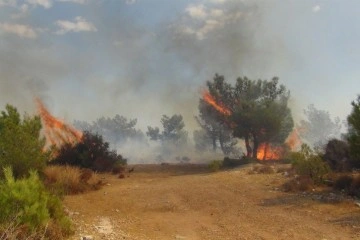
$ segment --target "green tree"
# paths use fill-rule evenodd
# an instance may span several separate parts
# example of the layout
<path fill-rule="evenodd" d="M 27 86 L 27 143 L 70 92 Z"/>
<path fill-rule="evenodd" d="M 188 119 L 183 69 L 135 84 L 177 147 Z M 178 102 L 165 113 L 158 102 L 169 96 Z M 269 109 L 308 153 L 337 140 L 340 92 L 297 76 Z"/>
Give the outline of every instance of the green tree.
<path fill-rule="evenodd" d="M 150 140 L 154 140 L 155 141 L 159 140 L 164 144 L 171 144 L 177 146 L 182 146 L 186 144 L 188 135 L 187 131 L 184 130 L 185 124 L 183 121 L 183 119 L 182 115 L 178 115 L 176 114 L 170 117 L 166 115 L 163 115 L 161 119 L 161 123 L 163 127 L 163 130 L 160 134 L 160 129 L 157 127 L 153 128 L 153 127 L 148 126 L 148 130 L 146 133 L 150 138 Z"/>
<path fill-rule="evenodd" d="M 110 143 L 112 148 L 116 148 L 120 147 L 125 144 L 128 140 L 132 140 L 145 141 L 145 137 L 142 131 L 135 128 L 137 123 L 137 119 L 128 119 L 125 117 L 117 114 L 113 118 L 107 117 L 103 117 L 99 118 L 91 124 L 87 122 L 83 121 L 74 121 L 74 126 L 82 130 L 82 131 L 86 131 L 103 136 L 106 141 Z"/>
<path fill-rule="evenodd" d="M 353 161 L 354 167 L 360 167 L 360 94 L 355 102 L 354 100 L 351 104 L 352 106 L 352 111 L 348 118 L 347 118 L 349 130 L 348 128 L 348 140 L 350 147 L 350 152 Z"/>
<path fill-rule="evenodd" d="M 30 169 L 39 170 L 44 167 L 49 157 L 49 155 L 43 151 L 45 144 L 45 139 L 40 137 L 41 125 L 41 121 L 39 116 L 35 116 L 31 117 L 26 114 L 22 119 L 16 108 L 10 105 L 6 105 L 6 111 L 1 111 L 0 122 L 0 166 L 11 166 L 15 177 L 21 177 L 28 174 Z"/>
<path fill-rule="evenodd" d="M 211 139 L 212 147 L 213 151 L 216 151 L 218 146 L 220 146 L 220 148 L 225 155 L 229 155 L 231 153 L 235 153 L 237 149 L 235 147 L 237 140 L 233 137 L 232 130 L 229 126 L 228 121 L 224 121 L 225 117 L 223 112 L 217 110 L 206 100 L 206 96 L 203 96 L 199 101 L 199 115 L 196 119 L 198 123 L 209 139 Z M 232 89 L 231 85 L 227 84 L 223 76 L 216 74 L 212 82 L 208 81 L 207 84 L 209 93 L 212 97 L 214 99 L 218 101 L 221 108 L 221 106 L 227 110 L 225 105 L 222 101 L 230 102 L 230 96 L 232 96 Z"/>
<path fill-rule="evenodd" d="M 288 107 L 288 101 L 290 96 L 290 92 L 286 90 L 285 85 L 278 85 L 278 78 L 276 77 L 269 81 L 265 80 L 251 80 L 246 77 L 237 79 L 235 86 L 226 83 L 224 77 L 216 74 L 212 82 L 207 82 L 209 92 L 218 104 L 226 108 L 226 114 L 219 111 L 214 118 L 218 123 L 225 124 L 232 130 L 232 136 L 244 139 L 247 152 L 247 156 L 256 158 L 258 148 L 261 143 L 269 143 L 278 145 L 283 144 L 289 134 L 292 130 L 294 125 L 290 109 Z"/>

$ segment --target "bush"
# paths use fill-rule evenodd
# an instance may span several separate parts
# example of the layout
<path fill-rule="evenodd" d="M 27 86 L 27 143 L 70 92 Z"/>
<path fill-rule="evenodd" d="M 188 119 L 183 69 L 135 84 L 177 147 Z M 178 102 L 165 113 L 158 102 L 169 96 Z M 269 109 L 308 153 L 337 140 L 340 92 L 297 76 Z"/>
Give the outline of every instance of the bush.
<path fill-rule="evenodd" d="M 98 189 L 101 187 L 102 183 L 98 176 L 92 170 L 88 169 L 81 169 L 77 167 L 69 166 L 59 166 L 53 165 L 45 168 L 44 171 L 45 182 L 46 186 L 50 189 L 55 193 L 60 194 L 75 194 L 84 192 L 90 190 Z"/>
<path fill-rule="evenodd" d="M 210 170 L 215 171 L 213 172 L 219 171 L 222 166 L 223 162 L 220 160 L 214 160 L 210 162 L 208 166 Z"/>
<path fill-rule="evenodd" d="M 340 175 L 335 181 L 333 185 L 333 188 L 337 190 L 343 190 L 347 192 L 350 190 L 353 181 L 353 177 L 348 175 Z"/>
<path fill-rule="evenodd" d="M 122 165 L 126 165 L 127 161 L 122 156 L 117 154 L 116 151 L 109 151 L 109 143 L 103 141 L 103 138 L 99 135 L 86 132 L 85 131 L 82 141 L 73 146 L 74 145 L 68 144 L 64 145 L 60 150 L 56 158 L 52 160 L 53 164 L 67 165 L 71 165 L 76 166 L 83 168 L 88 168 L 98 172 L 112 171 L 113 168 Z"/>
<path fill-rule="evenodd" d="M 327 163 L 323 161 L 321 157 L 318 155 L 313 153 L 313 152 L 310 148 L 310 147 L 305 144 L 303 144 L 300 152 L 295 152 L 290 155 L 290 156 L 292 160 L 292 165 L 295 169 L 296 173 L 302 176 L 307 176 L 311 178 L 314 182 L 316 184 L 318 184 L 323 183 L 325 175 L 329 173 L 330 169 Z"/>
<path fill-rule="evenodd" d="M 345 171 L 349 169 L 350 151 L 350 149 L 348 143 L 344 141 L 336 139 L 331 139 L 326 145 L 325 149 L 324 160 L 328 163 L 332 170 L 341 171 Z"/>
<path fill-rule="evenodd" d="M 36 173 L 37 172 L 31 171 L 28 178 L 26 178 L 15 180 L 11 168 L 8 167 L 4 169 L 5 180 L 0 183 L 0 223 L 3 234 L 6 232 L 3 227 L 10 224 L 6 222 L 10 219 L 14 218 L 13 225 L 13 233 L 16 232 L 22 234 L 30 235 L 37 231 L 49 232 L 46 227 L 51 219 L 59 229 L 62 235 L 67 236 L 72 232 L 71 227 L 71 223 L 64 213 L 61 202 L 56 196 L 47 192 L 43 184 Z"/>

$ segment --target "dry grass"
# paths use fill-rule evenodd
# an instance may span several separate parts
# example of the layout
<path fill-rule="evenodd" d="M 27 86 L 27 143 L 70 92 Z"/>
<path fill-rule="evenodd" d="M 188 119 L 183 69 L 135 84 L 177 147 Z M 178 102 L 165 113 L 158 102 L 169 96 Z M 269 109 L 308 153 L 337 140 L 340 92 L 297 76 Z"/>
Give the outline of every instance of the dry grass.
<path fill-rule="evenodd" d="M 290 180 L 284 184 L 283 185 L 283 190 L 286 192 L 295 192 L 302 191 L 300 192 L 307 191 L 308 191 L 314 188 L 314 183 L 312 179 L 310 177 L 306 176 L 300 176 L 296 178 Z"/>
<path fill-rule="evenodd" d="M 75 194 L 84 192 L 88 190 L 99 189 L 102 185 L 101 181 L 96 173 L 89 169 L 81 169 L 77 167 L 69 166 L 58 166 L 54 165 L 52 166 L 47 166 L 44 171 L 45 179 L 45 183 L 51 190 L 65 194 Z"/>
<path fill-rule="evenodd" d="M 265 165 L 257 165 L 253 166 L 251 170 L 250 169 L 249 174 L 270 174 L 275 173 L 275 168 L 272 166 L 268 164 L 263 164 Z"/>

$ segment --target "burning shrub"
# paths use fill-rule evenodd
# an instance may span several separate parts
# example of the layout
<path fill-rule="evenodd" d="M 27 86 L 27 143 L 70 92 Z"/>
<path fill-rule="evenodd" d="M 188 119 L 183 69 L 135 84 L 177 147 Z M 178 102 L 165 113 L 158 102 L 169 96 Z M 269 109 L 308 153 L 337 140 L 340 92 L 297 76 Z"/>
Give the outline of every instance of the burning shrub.
<path fill-rule="evenodd" d="M 103 141 L 103 139 L 100 135 L 87 132 L 85 132 L 83 136 L 82 141 L 74 145 L 70 144 L 66 144 L 62 146 L 56 158 L 51 162 L 55 164 L 79 166 L 79 167 L 92 169 L 92 170 L 101 172 L 110 171 L 116 166 L 122 165 L 126 165 L 127 161 L 120 155 L 115 152 L 117 151 L 110 151 L 108 143 Z"/>
<path fill-rule="evenodd" d="M 329 173 L 330 169 L 327 163 L 323 161 L 321 157 L 313 152 L 309 146 L 305 144 L 303 144 L 300 152 L 295 152 L 289 155 L 292 161 L 292 164 L 297 174 L 301 176 L 307 176 L 311 178 L 314 182 L 315 184 L 319 184 L 323 182 L 325 175 Z"/>

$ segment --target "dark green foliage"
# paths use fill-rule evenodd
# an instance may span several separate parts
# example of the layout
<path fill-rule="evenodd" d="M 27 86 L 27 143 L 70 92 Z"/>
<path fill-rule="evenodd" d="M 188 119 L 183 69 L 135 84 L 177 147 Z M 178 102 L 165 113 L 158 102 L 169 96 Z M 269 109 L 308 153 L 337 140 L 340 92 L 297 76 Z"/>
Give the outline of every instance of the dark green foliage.
<path fill-rule="evenodd" d="M 357 101 L 354 101 L 350 104 L 352 104 L 352 111 L 350 115 L 349 115 L 347 119 L 349 128 L 348 133 L 348 140 L 350 147 L 350 152 L 352 159 L 352 163 L 353 167 L 358 168 L 360 168 L 360 94 L 357 99 Z"/>
<path fill-rule="evenodd" d="M 332 170 L 341 171 L 345 171 L 349 169 L 350 165 L 350 149 L 348 143 L 344 141 L 336 139 L 331 139 L 326 145 L 325 149 L 325 153 L 323 157 L 326 162 L 328 163 Z"/>
<path fill-rule="evenodd" d="M 103 139 L 100 135 L 87 132 L 84 132 L 82 141 L 73 146 L 74 145 L 68 144 L 63 146 L 59 151 L 57 158 L 53 159 L 52 163 L 57 164 L 78 166 L 84 168 L 88 168 L 93 170 L 102 172 L 107 171 L 112 171 L 113 168 L 120 165 L 126 165 L 127 161 L 122 156 L 117 154 L 116 151 L 110 151 L 108 143 L 103 141 Z"/>
<path fill-rule="evenodd" d="M 307 144 L 302 144 L 300 152 L 295 152 L 290 154 L 290 159 L 292 160 L 292 164 L 297 174 L 301 176 L 305 176 L 309 177 L 313 180 L 315 184 L 319 184 L 323 183 L 325 175 L 330 172 L 330 168 L 327 163 L 323 161 L 323 160 L 319 155 L 315 154 L 311 148 Z"/>
<path fill-rule="evenodd" d="M 360 175 L 354 177 L 350 175 L 342 175 L 336 179 L 333 186 L 335 190 L 340 190 L 351 196 L 360 197 Z"/>
<path fill-rule="evenodd" d="M 237 144 L 237 140 L 233 137 L 231 128 L 228 120 L 228 116 L 224 116 L 224 114 L 215 109 L 212 105 L 205 101 L 204 97 L 199 100 L 199 115 L 196 119 L 201 128 L 201 136 L 198 132 L 196 137 L 194 132 L 194 140 L 196 144 L 197 149 L 204 145 L 208 148 L 212 148 L 213 151 L 216 151 L 219 146 L 221 150 L 225 155 L 229 155 L 237 151 L 235 145 Z M 224 77 L 217 74 L 216 73 L 212 81 L 207 81 L 208 90 L 210 94 L 219 104 L 226 108 L 231 101 L 232 92 L 232 87 L 230 84 L 226 83 Z"/>
<path fill-rule="evenodd" d="M 235 86 L 226 83 L 224 77 L 216 74 L 212 82 L 207 82 L 209 92 L 216 102 L 229 110 L 230 114 L 220 113 L 214 109 L 201 98 L 199 107 L 201 115 L 199 123 L 204 129 L 208 128 L 207 133 L 213 140 L 214 147 L 220 135 L 224 137 L 223 142 L 227 141 L 233 146 L 232 138 L 235 137 L 244 139 L 248 157 L 256 158 L 258 148 L 261 143 L 283 144 L 288 135 L 292 130 L 294 125 L 290 110 L 288 107 L 288 101 L 290 94 L 283 85 L 278 85 L 278 78 L 276 77 L 269 81 L 265 80 L 251 80 L 245 77 L 237 79 Z"/>
<path fill-rule="evenodd" d="M 339 190 L 349 191 L 351 187 L 351 185 L 353 181 L 353 177 L 348 175 L 340 175 L 335 181 L 333 185 L 334 189 Z"/>
<path fill-rule="evenodd" d="M 41 122 L 38 116 L 31 117 L 26 115 L 22 119 L 16 108 L 10 105 L 6 105 L 6 111 L 1 111 L 0 122 L 0 166 L 11 166 L 13 170 L 13 173 L 16 178 L 24 176 L 28 174 L 30 169 L 41 170 L 45 165 L 48 159 L 49 155 L 43 152 L 43 150 L 45 143 L 45 139 L 40 139 Z"/>
<path fill-rule="evenodd" d="M 61 202 L 56 196 L 49 194 L 35 171 L 31 171 L 28 178 L 25 178 L 16 180 L 13 175 L 10 167 L 4 169 L 5 180 L 0 182 L 0 226 L 2 226 L 13 217 L 16 225 L 14 226 L 21 226 L 26 228 L 30 235 L 34 230 L 44 229 L 46 225 L 50 220 L 55 223 L 60 228 L 63 235 L 68 235 L 72 232 L 70 220 L 66 216 L 63 210 Z"/>

